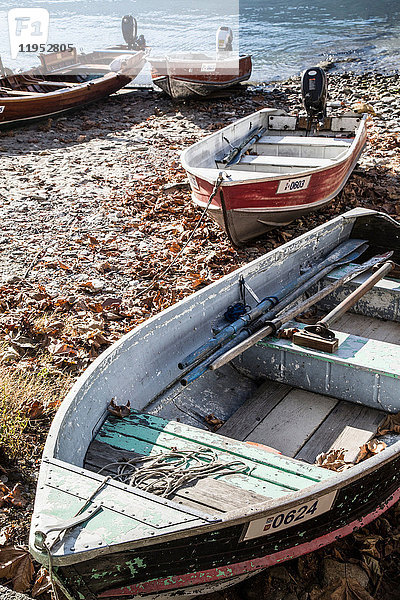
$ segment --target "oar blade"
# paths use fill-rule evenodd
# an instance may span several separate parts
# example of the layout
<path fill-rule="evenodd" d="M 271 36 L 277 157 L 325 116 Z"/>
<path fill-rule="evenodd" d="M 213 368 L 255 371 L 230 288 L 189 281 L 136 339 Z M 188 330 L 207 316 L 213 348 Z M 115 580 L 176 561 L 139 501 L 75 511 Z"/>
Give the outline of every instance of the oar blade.
<path fill-rule="evenodd" d="M 327 256 L 325 260 L 327 264 L 332 264 L 340 261 L 349 262 L 357 258 L 367 249 L 368 245 L 367 240 L 353 239 L 349 239 L 338 246 Z"/>

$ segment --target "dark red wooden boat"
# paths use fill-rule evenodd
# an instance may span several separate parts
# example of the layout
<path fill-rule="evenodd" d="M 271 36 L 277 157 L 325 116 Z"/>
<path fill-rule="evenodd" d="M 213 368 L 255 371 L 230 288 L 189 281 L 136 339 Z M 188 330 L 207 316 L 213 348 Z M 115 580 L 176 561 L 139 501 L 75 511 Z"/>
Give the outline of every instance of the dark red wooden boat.
<path fill-rule="evenodd" d="M 200 53 L 194 53 L 183 56 L 174 55 L 162 58 L 148 58 L 152 68 L 152 75 L 153 83 L 173 98 L 180 99 L 191 97 L 211 95 L 249 79 L 252 69 L 252 62 L 250 54 L 238 57 L 217 59 Z"/>
<path fill-rule="evenodd" d="M 131 81 L 132 77 L 124 72 L 106 74 L 102 77 L 83 83 L 47 80 L 41 76 L 34 76 L 30 74 L 22 74 L 10 75 L 0 78 L 0 125 L 9 124 L 49 116 L 67 111 L 104 98 L 117 91 Z"/>
<path fill-rule="evenodd" d="M 252 60 L 250 55 L 240 55 L 232 51 L 233 34 L 230 28 L 223 26 L 217 30 L 216 39 L 216 50 L 215 54 L 195 53 L 174 53 L 162 57 L 148 58 L 152 68 L 152 75 L 153 83 L 173 98 L 180 99 L 198 96 L 202 97 L 217 93 L 249 79 L 252 69 Z"/>

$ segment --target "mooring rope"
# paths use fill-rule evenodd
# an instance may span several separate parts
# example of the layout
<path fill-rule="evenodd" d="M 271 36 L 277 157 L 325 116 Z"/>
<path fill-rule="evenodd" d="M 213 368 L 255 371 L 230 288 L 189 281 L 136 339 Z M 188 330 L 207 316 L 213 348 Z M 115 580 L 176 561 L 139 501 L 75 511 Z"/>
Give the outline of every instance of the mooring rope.
<path fill-rule="evenodd" d="M 130 485 L 151 493 L 167 498 L 174 494 L 183 486 L 193 481 L 213 475 L 225 475 L 238 473 L 242 474 L 249 473 L 249 467 L 241 461 L 221 462 L 215 452 L 210 449 L 195 451 L 172 451 L 151 456 L 145 456 L 107 464 L 101 469 L 99 473 L 114 466 L 118 466 L 117 473 L 114 478 L 122 483 Z"/>
<path fill-rule="evenodd" d="M 160 272 L 156 274 L 150 284 L 139 292 L 136 295 L 133 300 L 136 301 L 146 293 L 151 290 L 154 285 L 163 277 L 164 277 L 175 264 L 191 242 L 200 225 L 204 218 L 213 199 L 216 195 L 222 184 L 224 179 L 224 172 L 220 171 L 216 180 L 212 191 L 205 206 L 190 235 L 185 243 L 169 264 Z"/>

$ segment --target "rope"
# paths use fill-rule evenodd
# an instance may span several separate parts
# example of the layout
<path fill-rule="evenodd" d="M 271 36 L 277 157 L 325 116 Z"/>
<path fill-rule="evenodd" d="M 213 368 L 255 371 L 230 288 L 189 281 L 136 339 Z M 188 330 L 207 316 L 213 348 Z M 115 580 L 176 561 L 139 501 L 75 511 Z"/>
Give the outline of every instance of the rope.
<path fill-rule="evenodd" d="M 195 451 L 172 451 L 147 457 L 140 457 L 129 460 L 110 463 L 102 468 L 99 472 L 117 465 L 118 469 L 115 477 L 118 481 L 157 495 L 167 498 L 176 493 L 178 489 L 190 482 L 213 475 L 226 475 L 236 473 L 249 473 L 249 467 L 241 461 L 232 461 L 225 464 L 218 460 L 218 455 L 210 449 Z"/>
<path fill-rule="evenodd" d="M 223 180 L 223 171 L 221 171 L 218 176 L 215 182 L 213 189 L 209 198 L 206 206 L 203 211 L 187 241 L 166 268 L 158 274 L 156 274 L 151 282 L 147 287 L 137 294 L 134 300 L 135 301 L 152 289 L 156 282 L 167 274 L 172 267 L 177 261 L 183 253 L 189 244 L 192 240 L 204 217 L 211 203 L 218 191 L 222 184 Z"/>

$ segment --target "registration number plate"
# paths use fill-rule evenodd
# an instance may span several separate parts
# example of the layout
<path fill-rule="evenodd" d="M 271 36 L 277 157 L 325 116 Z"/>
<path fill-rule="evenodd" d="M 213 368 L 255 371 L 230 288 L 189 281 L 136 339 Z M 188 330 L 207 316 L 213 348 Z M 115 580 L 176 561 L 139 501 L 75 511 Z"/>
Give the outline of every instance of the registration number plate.
<path fill-rule="evenodd" d="M 214 72 L 216 69 L 216 63 L 203 63 L 201 67 L 201 72 Z"/>
<path fill-rule="evenodd" d="M 256 519 L 250 522 L 242 540 L 246 540 L 274 533 L 312 519 L 330 510 L 336 495 L 336 491 L 321 497 L 299 505 L 287 510 L 278 512 L 267 518 Z"/>
<path fill-rule="evenodd" d="M 307 176 L 302 178 L 289 179 L 281 180 L 276 193 L 279 194 L 286 193 L 290 193 L 303 190 L 307 188 L 310 182 L 311 176 Z"/>

